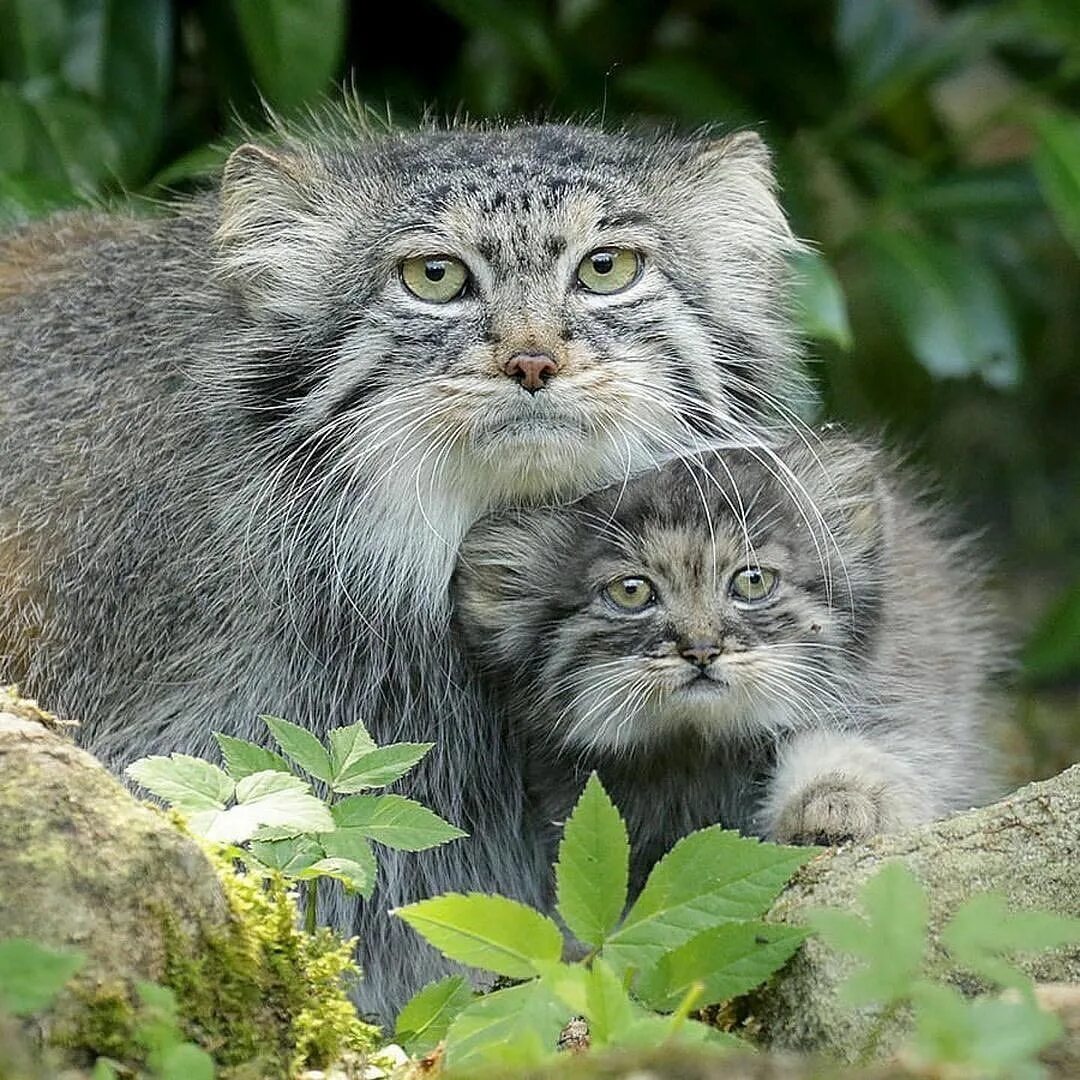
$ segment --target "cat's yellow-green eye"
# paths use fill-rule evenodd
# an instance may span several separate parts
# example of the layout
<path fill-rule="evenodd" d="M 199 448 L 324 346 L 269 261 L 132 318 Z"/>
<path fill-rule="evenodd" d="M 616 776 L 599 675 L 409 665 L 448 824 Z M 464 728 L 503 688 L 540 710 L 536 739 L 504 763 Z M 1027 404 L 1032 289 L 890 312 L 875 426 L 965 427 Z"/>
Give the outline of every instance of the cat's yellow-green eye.
<path fill-rule="evenodd" d="M 641 577 L 628 577 L 610 582 L 603 588 L 604 595 L 617 607 L 626 611 L 639 611 L 649 606 L 653 601 L 655 594 L 654 587 L 648 579 Z"/>
<path fill-rule="evenodd" d="M 640 273 L 642 263 L 640 255 L 636 251 L 626 248 L 609 247 L 598 249 L 588 254 L 579 264 L 577 270 L 577 279 L 581 286 L 595 294 L 613 294 L 626 288 L 636 280 Z"/>
<path fill-rule="evenodd" d="M 446 303 L 458 297 L 462 292 L 469 279 L 468 269 L 460 260 L 450 256 L 435 255 L 406 258 L 401 265 L 401 278 L 407 289 L 420 299 L 435 303 Z"/>
<path fill-rule="evenodd" d="M 779 575 L 773 570 L 756 566 L 749 566 L 733 575 L 730 584 L 730 593 L 736 600 L 751 603 L 763 600 L 772 594 L 778 582 Z"/>

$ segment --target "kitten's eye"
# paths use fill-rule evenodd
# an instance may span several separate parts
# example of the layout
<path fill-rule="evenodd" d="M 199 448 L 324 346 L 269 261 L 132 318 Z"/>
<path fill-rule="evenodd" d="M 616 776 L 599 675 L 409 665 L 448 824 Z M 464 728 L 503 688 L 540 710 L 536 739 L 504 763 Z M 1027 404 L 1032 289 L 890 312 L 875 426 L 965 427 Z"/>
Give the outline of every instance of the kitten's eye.
<path fill-rule="evenodd" d="M 655 595 L 653 585 L 648 579 L 639 577 L 628 577 L 611 582 L 605 586 L 603 591 L 605 596 L 620 609 L 628 611 L 641 611 L 652 603 Z"/>
<path fill-rule="evenodd" d="M 436 255 L 407 258 L 401 264 L 401 278 L 407 289 L 420 299 L 436 303 L 446 303 L 461 295 L 469 279 L 468 270 L 460 260 L 449 256 Z"/>
<path fill-rule="evenodd" d="M 738 600 L 751 603 L 765 599 L 774 591 L 778 582 L 779 576 L 775 571 L 760 567 L 750 566 L 738 572 L 732 577 L 729 588 L 732 596 Z"/>
<path fill-rule="evenodd" d="M 613 294 L 626 288 L 638 278 L 642 265 L 641 255 L 630 249 L 612 247 L 597 249 L 586 256 L 579 265 L 577 271 L 577 278 L 580 285 L 589 291 L 600 294 Z"/>

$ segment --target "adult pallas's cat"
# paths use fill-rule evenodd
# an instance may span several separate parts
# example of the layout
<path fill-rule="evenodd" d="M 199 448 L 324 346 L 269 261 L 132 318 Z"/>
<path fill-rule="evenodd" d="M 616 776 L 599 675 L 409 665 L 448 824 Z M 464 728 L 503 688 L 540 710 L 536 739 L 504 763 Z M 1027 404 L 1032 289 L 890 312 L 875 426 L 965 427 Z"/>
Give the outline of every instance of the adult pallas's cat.
<path fill-rule="evenodd" d="M 834 843 L 933 819 L 983 798 L 994 785 L 985 729 L 989 676 L 1000 663 L 999 637 L 970 544 L 945 538 L 939 511 L 912 497 L 900 475 L 879 450 L 835 435 L 821 442 L 794 442 L 769 458 L 756 451 L 731 450 L 678 461 L 562 507 L 503 512 L 474 526 L 463 545 L 455 585 L 456 623 L 484 677 L 496 688 L 522 746 L 532 810 L 549 829 L 546 857 L 590 770 L 596 769 L 630 825 L 636 886 L 659 856 L 690 830 L 717 822 L 768 838 L 799 843 Z"/>
<path fill-rule="evenodd" d="M 71 214 L 0 235 L 0 674 L 81 723 L 84 744 L 116 768 L 147 753 L 213 754 L 212 730 L 258 739 L 260 712 L 282 715 L 319 733 L 362 718 L 378 740 L 434 740 L 436 748 L 403 789 L 468 831 L 470 838 L 418 856 L 381 851 L 377 895 L 357 913 L 340 902 L 333 919 L 361 937 L 361 1006 L 385 1018 L 446 963 L 385 911 L 446 889 L 496 890 L 532 899 L 544 874 L 522 834 L 520 766 L 449 644 L 448 583 L 461 536 L 491 508 L 553 496 L 570 497 L 716 438 L 743 443 L 763 439 L 792 352 L 784 310 L 786 257 L 794 243 L 775 198 L 767 153 L 753 134 L 713 141 L 555 126 L 372 133 L 348 113 L 235 150 L 217 189 L 158 214 Z"/>

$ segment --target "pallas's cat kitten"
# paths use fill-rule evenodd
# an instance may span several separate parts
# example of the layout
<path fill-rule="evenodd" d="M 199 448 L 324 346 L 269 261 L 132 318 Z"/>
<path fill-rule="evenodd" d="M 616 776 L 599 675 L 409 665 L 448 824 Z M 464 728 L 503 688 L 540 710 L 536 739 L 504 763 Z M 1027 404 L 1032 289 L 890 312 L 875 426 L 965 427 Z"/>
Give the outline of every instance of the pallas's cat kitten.
<path fill-rule="evenodd" d="M 560 507 L 503 513 L 477 524 L 463 545 L 455 583 L 456 618 L 470 652 L 499 693 L 526 751 L 530 796 L 541 821 L 557 823 L 566 817 L 589 771 L 595 768 L 630 825 L 637 886 L 652 863 L 684 833 L 714 822 L 780 841 L 828 844 L 929 820 L 979 800 L 987 792 L 989 764 L 982 728 L 988 676 L 999 660 L 998 637 L 968 545 L 944 539 L 932 511 L 913 498 L 880 452 L 833 435 L 821 444 L 793 444 L 772 460 L 753 450 L 731 450 L 685 459 Z"/>
<path fill-rule="evenodd" d="M 461 670 L 449 636 L 449 583 L 460 539 L 481 515 L 508 504 L 576 496 L 716 437 L 743 442 L 763 437 L 794 354 L 785 308 L 787 256 L 795 244 L 776 198 L 766 149 L 749 133 L 714 140 L 555 125 L 373 132 L 350 112 L 235 149 L 214 189 L 157 214 L 66 214 L 0 234 L 0 681 L 17 680 L 52 709 L 81 720 L 81 741 L 114 768 L 148 753 L 216 754 L 212 731 L 261 738 L 260 711 L 284 716 L 318 733 L 362 719 L 378 741 L 433 741 L 437 746 L 400 788 L 468 831 L 469 838 L 420 854 L 381 851 L 375 899 L 333 920 L 361 938 L 360 1006 L 387 1019 L 422 984 L 446 972 L 446 962 L 386 909 L 444 891 L 478 889 L 531 898 L 543 873 L 522 841 L 521 769 L 480 689 Z"/>

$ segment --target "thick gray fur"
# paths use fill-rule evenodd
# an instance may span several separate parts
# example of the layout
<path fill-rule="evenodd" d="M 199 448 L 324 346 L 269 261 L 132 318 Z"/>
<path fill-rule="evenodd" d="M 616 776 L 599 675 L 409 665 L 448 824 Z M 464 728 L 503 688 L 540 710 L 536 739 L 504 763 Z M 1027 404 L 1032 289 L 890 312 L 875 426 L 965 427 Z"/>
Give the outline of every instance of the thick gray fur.
<path fill-rule="evenodd" d="M 979 802 L 997 788 L 986 728 L 1003 655 L 1001 627 L 987 594 L 980 560 L 969 541 L 955 537 L 941 508 L 913 494 L 901 470 L 873 446 L 832 435 L 792 442 L 768 457 L 755 450 L 729 450 L 680 460 L 566 506 L 502 512 L 477 524 L 463 543 L 455 585 L 456 622 L 474 662 L 499 694 L 527 763 L 527 793 L 537 827 L 546 829 L 549 862 L 563 821 L 595 768 L 629 823 L 635 888 L 680 835 L 715 822 L 782 842 L 835 843 L 928 821 Z M 772 593 L 751 604 L 732 594 L 733 575 L 756 565 L 779 575 Z M 604 587 L 627 578 L 650 580 L 656 595 L 643 609 L 627 611 L 611 600 Z"/>
<path fill-rule="evenodd" d="M 318 732 L 363 718 L 379 741 L 433 739 L 437 749 L 402 789 L 470 832 L 470 838 L 418 856 L 381 851 L 380 883 L 372 903 L 336 902 L 332 920 L 361 936 L 361 1007 L 384 1019 L 448 965 L 385 910 L 445 890 L 489 889 L 536 901 L 547 879 L 541 851 L 524 833 L 520 763 L 479 687 L 466 678 L 450 640 L 448 585 L 460 539 L 475 520 L 496 506 L 576 495 L 710 441 L 755 442 L 787 417 L 782 379 L 795 365 L 785 309 L 787 256 L 795 245 L 776 200 L 766 151 L 752 134 L 712 140 L 551 126 L 371 133 L 349 112 L 234 152 L 218 189 L 155 214 L 69 214 L 0 235 L 0 655 L 4 672 L 53 709 L 82 721 L 82 742 L 115 769 L 147 753 L 215 754 L 211 731 L 262 739 L 258 713 L 283 715 Z M 473 291 L 441 307 L 405 291 L 397 267 L 406 256 L 454 254 L 471 268 Z M 573 285 L 576 263 L 590 250 L 613 243 L 642 251 L 645 273 L 617 296 L 587 295 Z M 553 355 L 561 371 L 533 396 L 502 373 L 507 358 L 520 351 Z"/>

